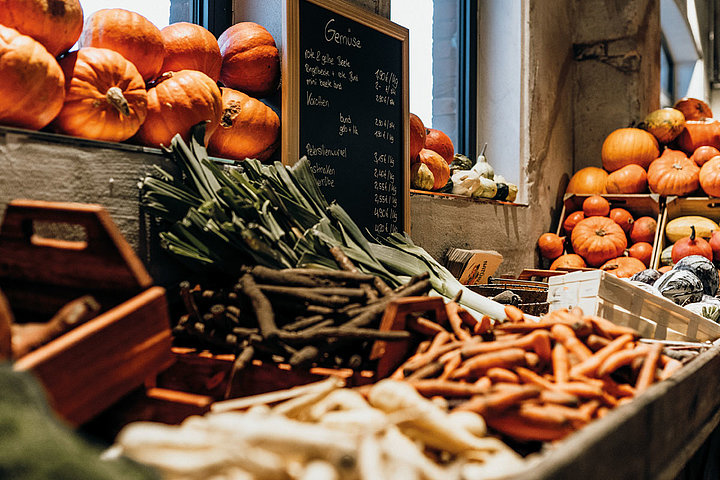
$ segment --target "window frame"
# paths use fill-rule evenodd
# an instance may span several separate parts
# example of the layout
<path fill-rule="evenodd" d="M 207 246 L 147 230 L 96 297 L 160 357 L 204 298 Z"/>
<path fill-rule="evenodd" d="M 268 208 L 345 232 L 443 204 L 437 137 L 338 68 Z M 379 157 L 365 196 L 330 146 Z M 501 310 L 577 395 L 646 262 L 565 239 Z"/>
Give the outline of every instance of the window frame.
<path fill-rule="evenodd" d="M 218 37 L 229 27 L 232 25 L 232 0 L 192 0 L 192 22 L 202 26 Z"/>
<path fill-rule="evenodd" d="M 477 41 L 478 11 L 477 0 L 459 0 L 458 5 L 459 10 L 458 15 L 459 26 L 458 33 L 458 57 L 459 61 L 458 84 L 458 98 L 457 121 L 458 142 L 457 151 L 465 152 L 466 156 L 472 159 L 477 157 L 477 79 L 476 75 L 478 59 Z"/>

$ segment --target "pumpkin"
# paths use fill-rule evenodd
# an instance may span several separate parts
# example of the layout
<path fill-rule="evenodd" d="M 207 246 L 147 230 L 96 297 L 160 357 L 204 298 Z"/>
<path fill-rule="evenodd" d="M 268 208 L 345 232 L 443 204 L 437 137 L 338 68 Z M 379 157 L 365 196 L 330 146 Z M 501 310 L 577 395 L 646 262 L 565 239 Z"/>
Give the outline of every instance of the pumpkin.
<path fill-rule="evenodd" d="M 117 52 L 107 49 L 84 47 L 61 58 L 60 63 L 66 79 L 66 90 L 65 99 L 62 109 L 53 122 L 55 129 L 62 133 L 85 138 L 108 141 L 123 141 L 133 136 L 145 120 L 147 112 L 147 95 L 145 83 L 134 65 Z"/>
<path fill-rule="evenodd" d="M 45 127 L 55 117 L 62 107 L 65 93 L 63 72 L 54 57 L 40 43 L 28 36 L 20 34 L 16 30 L 0 25 L 0 97 L 0 124 L 35 130 Z"/>
<path fill-rule="evenodd" d="M 673 268 L 669 265 L 666 265 L 659 268 L 658 267 L 658 271 L 662 274 L 666 273 L 672 269 Z"/>
<path fill-rule="evenodd" d="M 415 161 L 420 151 L 424 147 L 426 136 L 426 130 L 421 119 L 416 115 L 411 112 L 409 121 L 410 131 L 409 137 L 410 141 L 410 157 L 411 163 Z M 470 165 L 465 168 L 461 168 L 461 170 L 469 170 L 472 165 Z"/>
<path fill-rule="evenodd" d="M 680 196 L 687 195 L 698 189 L 699 185 L 699 167 L 691 160 L 685 156 L 682 152 L 666 149 L 664 153 L 657 160 L 653 161 L 648 170 L 648 184 L 652 192 L 664 195 L 676 195 Z"/>
<path fill-rule="evenodd" d="M 682 258 L 692 255 L 701 255 L 711 261 L 713 256 L 711 245 L 704 239 L 696 236 L 695 229 L 691 224 L 691 235 L 688 237 L 682 238 L 673 244 L 671 253 L 672 257 L 672 261 L 675 265 Z"/>
<path fill-rule="evenodd" d="M 647 189 L 647 172 L 641 166 L 634 164 L 629 164 L 615 171 L 608 175 L 606 183 L 606 189 L 608 194 L 631 194 L 644 193 Z"/>
<path fill-rule="evenodd" d="M 585 167 L 574 174 L 571 178 L 566 189 L 566 193 L 583 194 L 601 194 L 608 193 L 606 189 L 606 182 L 608 178 L 608 172 L 600 168 L 594 167 Z"/>
<path fill-rule="evenodd" d="M 465 155 L 458 153 L 454 155 L 453 161 L 450 165 L 451 175 L 456 171 L 464 170 L 465 171 L 470 170 L 473 166 L 473 161 Z"/>
<path fill-rule="evenodd" d="M 619 278 L 629 278 L 638 273 L 645 270 L 647 266 L 641 261 L 632 257 L 621 257 L 623 256 L 605 262 L 600 268 L 600 269 L 616 276 Z"/>
<path fill-rule="evenodd" d="M 277 114 L 269 107 L 260 101 L 241 92 L 227 88 L 221 88 L 223 109 L 218 127 L 210 138 L 208 145 L 209 154 L 220 157 L 241 160 L 248 158 L 253 158 L 263 161 L 268 160 L 278 147 L 280 140 L 280 120 Z"/>
<path fill-rule="evenodd" d="M 451 139 L 443 132 L 437 129 L 430 128 L 426 130 L 426 136 L 424 148 L 432 150 L 436 152 L 442 156 L 448 164 L 452 163 L 454 154 L 454 146 Z"/>
<path fill-rule="evenodd" d="M 164 54 L 163 38 L 159 29 L 149 20 L 138 13 L 119 8 L 97 10 L 86 21 L 79 42 L 80 47 L 89 47 L 106 48 L 117 51 L 134 64 L 145 81 L 149 82 L 157 77 L 163 64 Z"/>
<path fill-rule="evenodd" d="M 703 293 L 703 285 L 699 278 L 691 272 L 683 270 L 672 269 L 665 273 L 653 284 L 660 292 L 663 296 L 671 300 L 675 303 L 681 305 L 701 301 Z"/>
<path fill-rule="evenodd" d="M 78 39 L 83 29 L 83 11 L 79 0 L 0 0 L 0 24 L 16 30 L 20 33 L 31 37 L 43 45 L 52 56 L 56 57 L 70 49 Z"/>
<path fill-rule="evenodd" d="M 581 210 L 572 213 L 568 215 L 563 223 L 563 228 L 565 232 L 569 235 L 577 224 L 577 223 L 585 218 L 584 212 Z"/>
<path fill-rule="evenodd" d="M 630 280 L 634 281 L 638 281 L 647 284 L 652 285 L 662 274 L 658 270 L 654 269 L 647 269 L 633 275 Z"/>
<path fill-rule="evenodd" d="M 584 200 L 582 207 L 584 213 L 586 217 L 595 216 L 607 216 L 610 211 L 610 205 L 608 201 L 601 196 L 597 195 L 592 195 Z"/>
<path fill-rule="evenodd" d="M 624 231 L 613 221 L 606 217 L 595 216 L 581 220 L 572 231 L 571 242 L 574 252 L 582 256 L 589 266 L 599 266 L 611 259 L 621 256 L 627 246 L 627 240 Z"/>
<path fill-rule="evenodd" d="M 648 216 L 642 216 L 634 220 L 629 236 L 633 243 L 642 242 L 652 243 L 653 245 L 657 227 L 657 221 L 653 218 Z"/>
<path fill-rule="evenodd" d="M 426 164 L 418 162 L 411 165 L 411 175 L 410 179 L 411 187 L 420 190 L 432 190 L 434 183 L 434 176 Z"/>
<path fill-rule="evenodd" d="M 483 177 L 478 177 L 478 181 L 479 185 L 472 195 L 473 198 L 482 198 L 493 199 L 497 195 L 498 189 L 498 184 L 494 181 L 490 179 Z"/>
<path fill-rule="evenodd" d="M 549 259 L 555 259 L 562 255 L 564 250 L 564 237 L 560 237 L 553 233 L 543 233 L 538 240 L 538 246 L 542 256 Z"/>
<path fill-rule="evenodd" d="M 197 70 L 203 72 L 216 82 L 219 78 L 222 59 L 217 40 L 211 32 L 199 25 L 186 22 L 178 22 L 165 27 L 160 30 L 164 48 L 164 56 L 160 73 L 183 70 Z"/>
<path fill-rule="evenodd" d="M 713 254 L 713 261 L 720 261 L 720 231 L 716 230 L 717 231 L 713 231 L 710 239 L 708 243 L 710 244 Z"/>
<path fill-rule="evenodd" d="M 702 189 L 707 195 L 715 197 L 720 197 L 720 155 L 715 157 L 714 157 L 703 165 L 700 169 L 699 176 L 699 182 Z"/>
<path fill-rule="evenodd" d="M 508 192 L 507 196 L 505 200 L 508 202 L 515 202 L 519 189 L 517 185 L 512 183 L 507 183 L 508 191 Z"/>
<path fill-rule="evenodd" d="M 654 111 L 647 115 L 643 122 L 644 128 L 649 132 L 654 135 L 659 142 L 664 144 L 670 142 L 676 138 L 684 128 L 685 122 L 685 118 L 682 112 L 673 108 L 663 108 Z"/>
<path fill-rule="evenodd" d="M 642 261 L 646 268 L 650 266 L 653 251 L 653 247 L 650 243 L 646 242 L 637 242 L 628 248 L 628 255 L 641 261 Z"/>
<path fill-rule="evenodd" d="M 146 120 L 139 130 L 135 138 L 143 145 L 158 147 L 162 145 L 169 146 L 173 136 L 179 134 L 188 142 L 191 128 L 198 123 L 207 121 L 205 136 L 206 145 L 218 125 L 222 112 L 222 96 L 220 90 L 214 81 L 202 72 L 191 70 L 182 70 L 178 72 L 166 72 L 148 91 L 148 111 Z"/>
<path fill-rule="evenodd" d="M 586 268 L 587 265 L 581 256 L 576 254 L 564 254 L 557 258 L 551 265 L 549 269 L 552 270 L 556 270 L 560 269 L 564 270 L 569 269 L 573 269 Z"/>
<path fill-rule="evenodd" d="M 647 131 L 636 128 L 622 128 L 614 131 L 607 136 L 603 143 L 601 151 L 602 165 L 607 171 L 612 172 L 630 164 L 637 164 L 644 168 L 648 168 L 651 162 L 659 156 L 659 150 L 658 143 L 655 137 Z"/>
<path fill-rule="evenodd" d="M 678 217 L 668 222 L 665 227 L 665 233 L 668 240 L 673 243 L 684 237 L 689 237 L 691 233 L 691 226 L 693 226 L 697 236 L 708 239 L 712 236 L 712 231 L 720 229 L 717 223 L 710 219 L 702 216 L 697 216 L 691 215 L 687 216 Z"/>
<path fill-rule="evenodd" d="M 703 285 L 703 291 L 705 295 L 713 296 L 717 293 L 720 280 L 717 269 L 709 258 L 699 255 L 689 255 L 679 260 L 673 267 L 676 270 L 686 270 L 691 272 L 697 276 Z"/>
<path fill-rule="evenodd" d="M 706 119 L 707 120 L 689 121 L 686 122 L 685 128 L 677 138 L 676 143 L 681 150 L 690 155 L 698 148 L 702 146 L 711 146 L 720 150 L 720 120 Z"/>
<path fill-rule="evenodd" d="M 701 168 L 707 161 L 716 156 L 720 156 L 720 150 L 712 146 L 701 146 L 696 149 L 695 150 L 690 158 Z"/>
<path fill-rule="evenodd" d="M 627 282 L 649 293 L 662 297 L 662 295 L 653 285 L 645 283 L 640 281 L 632 280 L 633 276 L 629 279 L 626 279 Z"/>
<path fill-rule="evenodd" d="M 631 231 L 633 226 L 634 220 L 630 212 L 622 208 L 614 208 L 609 211 L 608 217 L 617 223 L 623 230 L 628 235 Z"/>
<path fill-rule="evenodd" d="M 688 97 L 684 97 L 675 103 L 674 108 L 680 111 L 683 115 L 686 121 L 691 120 L 702 120 L 706 118 L 712 118 L 713 114 L 711 108 L 703 101 L 699 99 Z"/>
<path fill-rule="evenodd" d="M 670 266 L 673 264 L 672 259 L 672 245 L 668 245 L 661 251 L 660 258 L 660 264 L 665 266 L 666 265 Z"/>
<path fill-rule="evenodd" d="M 277 90 L 280 78 L 280 57 L 274 38 L 263 26 L 253 22 L 240 22 L 230 27 L 222 33 L 218 39 L 222 60 L 220 80 L 225 86 L 236 89 L 253 96 L 258 97 L 268 96 Z"/>
<path fill-rule="evenodd" d="M 437 153 L 428 149 L 421 149 L 419 156 L 420 162 L 426 164 L 434 176 L 434 182 L 432 190 L 436 190 L 444 187 L 450 177 L 450 173 L 449 164 Z"/>

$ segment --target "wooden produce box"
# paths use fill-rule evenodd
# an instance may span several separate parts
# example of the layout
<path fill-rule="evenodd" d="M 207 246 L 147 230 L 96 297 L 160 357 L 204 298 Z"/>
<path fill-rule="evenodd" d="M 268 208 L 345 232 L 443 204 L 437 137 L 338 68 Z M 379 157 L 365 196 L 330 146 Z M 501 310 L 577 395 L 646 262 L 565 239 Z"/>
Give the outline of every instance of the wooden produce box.
<path fill-rule="evenodd" d="M 665 340 L 696 341 L 713 341 L 720 338 L 720 325 L 690 311 L 663 297 L 655 295 L 603 271 L 597 270 L 584 272 L 575 272 L 549 278 L 548 283 L 548 293 L 549 311 L 578 306 L 586 313 L 598 315 L 620 325 L 624 325 L 637 329 L 643 337 Z"/>
<path fill-rule="evenodd" d="M 660 254 L 658 238 L 663 211 L 663 207 L 660 196 L 656 194 L 623 194 L 611 195 L 607 194 L 602 196 L 609 201 L 611 208 L 623 208 L 629 211 L 635 219 L 644 216 L 648 216 L 656 219 L 658 226 L 653 244 L 653 253 L 650 264 L 652 266 Z M 567 236 L 564 231 L 562 225 L 569 214 L 582 209 L 583 201 L 592 195 L 582 194 L 565 194 L 560 219 L 556 233 L 560 236 Z M 568 253 L 572 253 L 572 247 L 570 243 L 570 238 L 566 238 L 566 246 Z"/>
<path fill-rule="evenodd" d="M 651 265 L 656 269 L 660 267 L 660 258 L 662 250 L 671 244 L 667 240 L 665 233 L 666 227 L 669 222 L 674 219 L 683 216 L 701 216 L 706 217 L 720 224 L 720 199 L 709 197 L 679 197 L 671 196 L 666 199 L 662 220 L 658 224 L 657 247 Z"/>
<path fill-rule="evenodd" d="M 0 288 L 7 297 L 16 321 L 46 321 L 64 304 L 83 295 L 91 295 L 101 304 L 101 313 L 95 318 L 16 360 L 14 369 L 33 371 L 45 387 L 51 405 L 62 418 L 75 425 L 86 422 L 172 363 L 169 316 L 164 288 L 152 286 L 151 278 L 104 208 L 98 205 L 16 200 L 9 203 L 0 230 Z M 76 232 L 80 238 L 62 239 L 47 236 L 47 232 Z"/>

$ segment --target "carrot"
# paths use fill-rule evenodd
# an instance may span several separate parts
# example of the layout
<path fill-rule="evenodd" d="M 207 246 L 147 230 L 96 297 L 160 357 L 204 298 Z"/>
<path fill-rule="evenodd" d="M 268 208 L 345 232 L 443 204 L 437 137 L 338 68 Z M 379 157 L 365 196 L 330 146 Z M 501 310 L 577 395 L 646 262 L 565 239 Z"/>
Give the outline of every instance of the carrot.
<path fill-rule="evenodd" d="M 551 356 L 551 351 L 550 336 L 548 332 L 543 330 L 537 330 L 515 339 L 505 339 L 464 346 L 462 350 L 463 357 L 467 358 L 482 353 L 486 353 L 511 348 L 533 349 L 544 361 L 549 361 Z"/>
<path fill-rule="evenodd" d="M 573 329 L 577 336 L 586 336 L 592 333 L 592 325 L 588 319 L 584 317 L 579 317 L 568 312 L 567 310 L 562 309 L 551 312 L 547 315 L 552 315 L 552 318 L 556 319 L 557 323 L 561 323 L 565 324 Z"/>
<path fill-rule="evenodd" d="M 576 396 L 562 391 L 547 389 L 543 389 L 538 400 L 543 403 L 548 404 L 556 404 L 577 407 L 581 400 Z"/>
<path fill-rule="evenodd" d="M 477 319 L 461 305 L 457 310 L 458 315 L 464 325 L 468 327 L 471 331 L 482 321 Z"/>
<path fill-rule="evenodd" d="M 425 335 L 431 336 L 446 331 L 442 326 L 437 323 L 423 317 L 412 318 L 412 317 L 407 320 L 407 329 L 409 329 Z"/>
<path fill-rule="evenodd" d="M 582 318 L 585 316 L 583 311 L 581 307 L 577 306 L 575 306 L 570 309 L 569 313 L 578 317 Z"/>
<path fill-rule="evenodd" d="M 423 340 L 418 346 L 415 354 L 419 354 L 423 353 L 428 350 L 431 344 L 431 340 Z"/>
<path fill-rule="evenodd" d="M 673 359 L 669 358 L 666 362 L 659 377 L 660 380 L 665 380 L 671 376 L 677 371 L 682 368 L 683 364 L 679 360 Z"/>
<path fill-rule="evenodd" d="M 517 374 L 523 383 L 534 385 L 541 388 L 549 389 L 553 389 L 555 385 L 533 371 L 529 369 L 524 367 L 519 366 L 514 369 Z"/>
<path fill-rule="evenodd" d="M 487 424 L 493 429 L 507 436 L 520 441 L 552 441 L 561 439 L 573 431 L 570 426 L 556 427 L 544 425 L 537 425 L 520 416 L 515 412 L 510 412 L 500 415 L 495 415 L 486 417 Z"/>
<path fill-rule="evenodd" d="M 522 403 L 519 407 L 518 414 L 521 418 L 525 419 L 535 424 L 560 428 L 568 425 L 569 420 L 563 413 L 551 407 L 529 403 Z"/>
<path fill-rule="evenodd" d="M 592 419 L 598 409 L 602 404 L 597 400 L 593 399 L 583 403 L 577 408 Z"/>
<path fill-rule="evenodd" d="M 569 394 L 575 395 L 580 398 L 602 398 L 605 393 L 602 388 L 595 385 L 582 382 L 568 382 L 561 384 L 553 385 L 553 388 Z"/>
<path fill-rule="evenodd" d="M 644 362 L 636 381 L 635 386 L 636 391 L 639 393 L 645 390 L 654 382 L 657 366 L 662 352 L 663 346 L 660 344 L 652 344 Z"/>
<path fill-rule="evenodd" d="M 633 328 L 617 325 L 610 321 L 597 316 L 588 316 L 586 317 L 590 322 L 594 331 L 598 334 L 607 338 L 614 338 L 625 334 L 629 334 L 633 336 L 633 338 L 639 338 L 640 336 L 639 332 Z"/>
<path fill-rule="evenodd" d="M 566 347 L 568 351 L 575 355 L 581 362 L 591 357 L 593 352 L 584 344 L 579 340 L 575 334 L 575 331 L 569 326 L 562 324 L 556 324 L 551 329 L 551 336 L 557 341 L 562 343 Z"/>
<path fill-rule="evenodd" d="M 506 316 L 508 321 L 515 323 L 519 323 L 525 321 L 524 313 L 518 308 L 512 305 L 506 305 L 504 309 Z"/>
<path fill-rule="evenodd" d="M 490 331 L 491 331 L 493 324 L 491 319 L 485 314 L 481 319 L 473 328 L 473 333 L 476 335 L 482 335 Z"/>
<path fill-rule="evenodd" d="M 540 359 L 538 355 L 533 352 L 525 352 L 524 356 L 525 362 L 525 363 L 528 367 L 535 368 L 539 365 L 540 361 Z"/>
<path fill-rule="evenodd" d="M 605 359 L 597 370 L 597 375 L 601 377 L 612 373 L 621 367 L 630 364 L 636 357 L 646 355 L 648 351 L 648 347 L 643 344 L 632 349 L 624 349 L 613 353 Z"/>
<path fill-rule="evenodd" d="M 490 390 L 490 386 L 484 387 L 480 385 L 435 379 L 422 379 L 409 382 L 422 396 L 429 397 L 438 395 L 444 397 L 470 397 L 474 395 L 482 394 L 486 393 Z"/>
<path fill-rule="evenodd" d="M 408 380 L 417 380 L 435 376 L 442 372 L 444 368 L 443 364 L 437 361 L 434 361 L 429 363 L 414 371 L 405 377 Z"/>
<path fill-rule="evenodd" d="M 459 308 L 460 308 L 459 304 L 454 301 L 446 303 L 445 307 L 448 320 L 452 330 L 460 341 L 467 340 L 471 339 L 471 334 L 469 332 L 462 328 L 463 322 L 458 312 Z"/>
<path fill-rule="evenodd" d="M 607 338 L 594 334 L 590 334 L 585 341 L 586 345 L 593 351 L 596 352 L 609 344 L 611 340 Z"/>
<path fill-rule="evenodd" d="M 440 358 L 440 362 L 444 364 L 444 368 L 442 372 L 437 379 L 441 380 L 447 380 L 454 370 L 459 367 L 462 362 L 461 355 L 457 351 L 452 351 Z M 449 355 L 452 354 L 450 358 L 443 362 L 443 357 Z"/>
<path fill-rule="evenodd" d="M 518 404 L 521 401 L 539 396 L 541 390 L 536 387 L 525 385 L 516 385 L 515 388 L 504 388 L 500 390 L 494 390 L 484 395 L 478 395 L 474 396 L 469 400 L 457 406 L 454 410 L 469 410 L 484 415 L 490 412 L 499 412 Z"/>
<path fill-rule="evenodd" d="M 511 367 L 525 362 L 525 350 L 518 348 L 508 348 L 508 349 L 477 355 L 467 360 L 457 369 L 449 377 L 455 379 L 473 375 L 478 376 L 482 375 L 489 369 L 493 367 Z"/>
<path fill-rule="evenodd" d="M 581 375 L 590 376 L 594 376 L 601 365 L 609 356 L 625 347 L 627 343 L 632 341 L 633 337 L 627 333 L 616 338 L 607 344 L 607 345 L 596 352 L 590 357 L 578 364 L 573 366 L 570 371 L 570 376 L 575 377 Z"/>
<path fill-rule="evenodd" d="M 613 380 L 609 377 L 602 378 L 603 387 L 606 392 L 614 397 L 619 398 L 629 397 L 631 398 L 635 396 L 636 392 L 634 387 L 626 383 L 618 383 Z"/>
<path fill-rule="evenodd" d="M 499 367 L 494 367 L 489 369 L 488 369 L 486 373 L 487 377 L 491 379 L 493 383 L 503 382 L 508 383 L 517 384 L 521 382 L 517 374 L 507 369 Z"/>
<path fill-rule="evenodd" d="M 563 383 L 569 381 L 569 370 L 570 370 L 567 350 L 563 344 L 558 342 L 553 348 L 552 353 L 552 367 L 556 383 Z"/>
<path fill-rule="evenodd" d="M 601 418 L 605 416 L 610 410 L 608 407 L 604 406 L 601 406 L 597 408 L 596 412 L 596 416 L 597 418 Z"/>
<path fill-rule="evenodd" d="M 493 386 L 492 382 L 490 378 L 486 376 L 483 376 L 473 383 L 473 385 L 479 388 L 483 388 L 488 390 Z"/>

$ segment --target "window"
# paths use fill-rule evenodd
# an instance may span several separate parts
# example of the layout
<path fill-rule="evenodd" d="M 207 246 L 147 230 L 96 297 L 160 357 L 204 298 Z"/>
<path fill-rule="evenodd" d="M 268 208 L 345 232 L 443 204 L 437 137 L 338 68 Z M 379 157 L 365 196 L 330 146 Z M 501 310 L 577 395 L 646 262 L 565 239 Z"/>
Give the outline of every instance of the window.
<path fill-rule="evenodd" d="M 173 0 L 126 0 L 122 3 L 121 8 L 139 13 L 147 18 L 159 28 L 162 28 L 170 24 L 171 4 L 175 4 L 176 15 L 180 14 L 181 19 L 176 21 L 186 21 L 191 17 L 181 15 L 188 12 L 177 12 L 177 4 L 184 3 L 188 3 L 192 0 L 181 0 L 177 2 Z M 119 8 L 118 1 L 108 0 L 81 0 L 81 3 L 85 18 L 87 18 L 98 10 L 106 8 Z"/>

